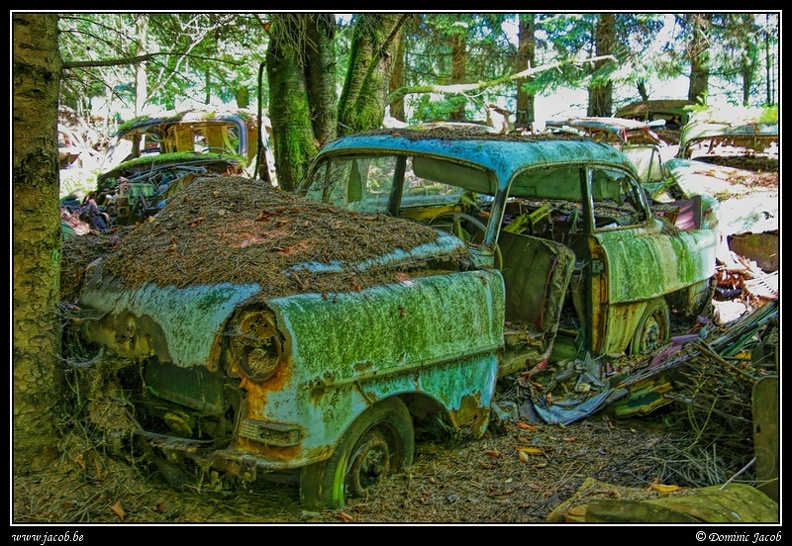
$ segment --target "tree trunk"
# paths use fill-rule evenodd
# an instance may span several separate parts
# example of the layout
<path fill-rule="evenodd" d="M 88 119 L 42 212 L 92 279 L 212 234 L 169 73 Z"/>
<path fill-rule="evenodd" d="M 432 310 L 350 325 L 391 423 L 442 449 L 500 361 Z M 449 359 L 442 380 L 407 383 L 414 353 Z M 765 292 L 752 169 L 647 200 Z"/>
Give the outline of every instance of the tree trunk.
<path fill-rule="evenodd" d="M 353 39 L 350 49 L 349 66 L 339 104 L 339 134 L 350 134 L 380 127 L 384 118 L 386 99 L 395 56 L 398 52 L 402 26 L 409 15 L 394 13 L 364 13 L 358 15 L 353 30 Z"/>
<path fill-rule="evenodd" d="M 596 81 L 589 88 L 588 116 L 612 116 L 612 97 L 613 85 L 609 78 L 606 82 Z M 615 13 L 603 13 L 599 15 L 595 33 L 596 55 L 600 56 L 612 54 L 615 41 Z M 595 63 L 595 72 L 612 60 L 600 60 Z"/>
<path fill-rule="evenodd" d="M 451 84 L 465 83 L 466 79 L 467 49 L 466 35 L 455 32 L 450 36 L 452 48 Z M 460 94 L 454 102 L 454 109 L 449 114 L 449 121 L 464 121 L 466 117 L 465 114 L 466 104 L 465 95 Z"/>
<path fill-rule="evenodd" d="M 336 26 L 334 15 L 327 13 L 322 14 L 309 14 L 306 30 L 307 39 L 305 53 L 306 59 L 306 73 L 305 77 L 308 84 L 308 96 L 314 135 L 320 147 L 335 138 L 337 133 L 337 121 L 336 62 L 334 38 Z"/>
<path fill-rule="evenodd" d="M 135 97 L 136 95 L 135 116 L 141 116 L 148 99 L 147 73 L 145 61 L 137 62 L 135 72 L 136 76 Z M 146 46 L 148 26 L 148 16 L 141 14 L 137 19 L 136 25 L 137 35 L 137 39 L 136 56 L 140 57 L 146 54 Z"/>
<path fill-rule="evenodd" d="M 776 58 L 770 45 L 770 34 L 766 32 L 764 36 L 765 64 L 766 70 L 765 75 L 766 93 L 766 97 L 765 101 L 767 105 L 771 105 L 776 104 L 776 95 L 775 91 L 777 82 L 775 78 L 773 77 L 776 72 L 774 68 Z M 769 21 L 772 16 L 771 14 L 765 14 L 766 21 Z"/>
<path fill-rule="evenodd" d="M 638 93 L 642 101 L 646 101 L 649 99 L 648 92 L 646 88 L 646 80 L 641 80 L 643 81 L 639 81 L 636 85 Z"/>
<path fill-rule="evenodd" d="M 691 37 L 688 47 L 688 54 L 691 64 L 691 71 L 688 98 L 704 105 L 708 88 L 709 66 L 709 35 L 711 27 L 712 13 L 702 13 L 700 14 L 686 14 L 686 20 L 691 29 Z"/>
<path fill-rule="evenodd" d="M 404 85 L 405 40 L 403 38 L 399 43 L 398 51 L 394 59 L 393 68 L 389 85 L 389 93 L 396 91 Z M 391 117 L 404 122 L 406 121 L 405 107 L 403 95 L 390 102 L 390 113 Z"/>
<path fill-rule="evenodd" d="M 535 14 L 531 13 L 519 14 L 518 49 L 515 61 L 515 70 L 519 72 L 535 65 Z M 522 86 L 533 78 L 517 79 L 517 91 L 515 129 L 531 129 L 535 120 L 535 95 L 527 93 Z"/>
<path fill-rule="evenodd" d="M 314 138 L 308 89 L 305 79 L 306 67 L 305 50 L 306 26 L 311 23 L 312 15 L 307 14 L 273 14 L 271 18 L 272 24 L 271 28 L 272 32 L 266 56 L 266 64 L 270 103 L 269 114 L 274 136 L 274 154 L 279 187 L 290 192 L 302 177 L 311 159 L 318 152 L 318 143 Z"/>
<path fill-rule="evenodd" d="M 14 474 L 45 469 L 57 455 L 57 408 L 61 400 L 63 382 L 59 360 L 61 333 L 59 318 L 61 229 L 58 200 L 59 196 L 57 135 L 57 112 L 61 59 L 58 47 L 58 14 L 14 13 L 13 18 L 13 163 L 12 184 L 13 238 L 13 454 Z"/>

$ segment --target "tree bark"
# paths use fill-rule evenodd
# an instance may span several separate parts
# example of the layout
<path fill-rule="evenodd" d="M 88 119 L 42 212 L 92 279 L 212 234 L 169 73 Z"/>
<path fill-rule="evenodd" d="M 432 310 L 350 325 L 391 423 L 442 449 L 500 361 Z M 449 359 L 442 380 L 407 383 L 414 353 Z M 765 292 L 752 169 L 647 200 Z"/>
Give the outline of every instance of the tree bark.
<path fill-rule="evenodd" d="M 59 319 L 61 230 L 58 199 L 59 195 L 57 133 L 57 111 L 61 66 L 61 59 L 58 47 L 58 15 L 43 13 L 15 13 L 13 17 L 13 168 L 12 176 L 13 252 L 13 472 L 21 474 L 44 469 L 57 456 L 57 424 L 63 384 L 59 357 L 61 349 L 61 328 Z"/>
<path fill-rule="evenodd" d="M 318 151 L 318 142 L 314 137 L 308 86 L 305 80 L 306 68 L 306 26 L 311 24 L 312 14 L 273 14 L 271 18 L 272 24 L 272 33 L 266 56 L 266 64 L 270 104 L 269 111 L 274 137 L 274 151 L 278 183 L 283 190 L 291 191 L 302 177 L 311 159 Z"/>
<path fill-rule="evenodd" d="M 609 78 L 607 82 L 596 81 L 589 88 L 588 116 L 612 116 L 612 99 L 613 85 Z M 596 56 L 603 56 L 612 54 L 615 39 L 615 13 L 603 13 L 599 15 L 595 33 Z M 611 61 L 605 60 L 595 62 L 595 72 Z"/>
<path fill-rule="evenodd" d="M 306 73 L 305 77 L 308 84 L 308 96 L 314 135 L 320 147 L 336 138 L 338 120 L 336 82 L 335 76 L 337 64 L 334 45 L 334 37 L 336 25 L 334 14 L 325 13 L 323 14 L 309 14 L 306 32 Z"/>
<path fill-rule="evenodd" d="M 135 96 L 136 100 L 135 107 L 135 116 L 141 116 L 148 99 L 148 89 L 146 63 L 145 61 L 136 62 L 135 71 L 136 80 L 135 91 Z M 145 15 L 137 18 L 136 26 L 137 36 L 136 57 L 140 58 L 146 54 L 146 46 L 148 26 L 148 19 Z"/>
<path fill-rule="evenodd" d="M 401 39 L 399 43 L 399 47 L 393 63 L 393 70 L 389 84 L 389 93 L 392 93 L 404 85 L 405 47 L 405 40 Z M 406 121 L 405 107 L 404 100 L 404 95 L 390 102 L 390 113 L 391 117 L 404 122 Z"/>
<path fill-rule="evenodd" d="M 519 14 L 518 49 L 515 61 L 515 68 L 518 72 L 534 66 L 535 58 L 535 14 L 531 13 Z M 515 129 L 531 129 L 535 119 L 535 95 L 526 92 L 522 87 L 532 78 L 517 79 L 517 91 L 515 125 Z"/>
<path fill-rule="evenodd" d="M 364 13 L 359 15 L 353 29 L 353 39 L 350 50 L 349 66 L 339 104 L 339 134 L 350 134 L 376 128 L 381 125 L 384 117 L 390 78 L 401 39 L 401 28 L 409 14 L 387 13 Z"/>

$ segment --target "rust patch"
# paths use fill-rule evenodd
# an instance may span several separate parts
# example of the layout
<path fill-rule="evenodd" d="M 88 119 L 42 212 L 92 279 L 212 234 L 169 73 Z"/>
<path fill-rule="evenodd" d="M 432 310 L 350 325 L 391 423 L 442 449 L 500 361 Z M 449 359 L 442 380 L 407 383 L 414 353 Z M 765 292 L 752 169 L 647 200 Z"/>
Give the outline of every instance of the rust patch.
<path fill-rule="evenodd" d="M 483 406 L 481 399 L 481 393 L 477 392 L 478 393 L 465 395 L 461 400 L 459 408 L 452 412 L 452 421 L 458 426 L 469 426 L 475 431 L 479 433 L 483 432 L 489 421 L 489 408 Z"/>

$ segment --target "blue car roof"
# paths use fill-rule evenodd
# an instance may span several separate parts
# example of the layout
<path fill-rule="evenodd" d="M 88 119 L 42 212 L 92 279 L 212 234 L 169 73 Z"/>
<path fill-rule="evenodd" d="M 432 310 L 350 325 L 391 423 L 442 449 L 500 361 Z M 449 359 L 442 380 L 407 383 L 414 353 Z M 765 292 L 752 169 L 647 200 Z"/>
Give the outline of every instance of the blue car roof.
<path fill-rule="evenodd" d="M 379 153 L 417 153 L 442 157 L 479 166 L 495 172 L 500 188 L 505 188 L 514 173 L 530 167 L 547 167 L 556 165 L 587 164 L 617 165 L 634 173 L 633 165 L 622 152 L 608 144 L 595 142 L 591 139 L 553 135 L 493 135 L 481 133 L 469 135 L 441 129 L 420 130 L 401 129 L 397 130 L 380 130 L 342 137 L 326 145 L 317 156 L 317 160 L 329 155 L 337 155 L 347 151 Z"/>

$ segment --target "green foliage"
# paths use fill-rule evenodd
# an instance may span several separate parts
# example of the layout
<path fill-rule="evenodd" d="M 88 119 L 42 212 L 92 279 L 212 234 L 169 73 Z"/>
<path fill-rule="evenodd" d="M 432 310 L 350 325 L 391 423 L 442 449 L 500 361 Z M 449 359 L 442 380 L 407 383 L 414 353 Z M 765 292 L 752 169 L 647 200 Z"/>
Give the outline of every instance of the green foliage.
<path fill-rule="evenodd" d="M 144 54 L 149 104 L 165 110 L 211 104 L 232 104 L 238 96 L 249 96 L 252 110 L 258 101 L 259 70 L 275 34 L 282 31 L 279 55 L 292 56 L 301 63 L 316 52 L 316 44 L 306 43 L 308 18 L 305 14 L 216 12 L 208 13 L 92 13 L 78 12 L 59 14 L 60 47 L 65 66 L 60 102 L 84 114 L 104 102 L 119 120 L 135 117 L 135 82 L 137 55 Z M 403 98 L 410 122 L 449 119 L 463 113 L 467 120 L 484 120 L 486 103 L 497 103 L 511 109 L 516 99 L 516 81 L 507 77 L 515 73 L 517 15 L 505 13 L 442 13 L 411 14 L 403 25 L 404 67 L 399 88 L 422 89 Z M 690 14 L 646 13 L 617 13 L 613 54 L 618 62 L 594 64 L 582 61 L 595 55 L 595 32 L 600 13 L 534 13 L 536 53 L 533 68 L 557 64 L 557 68 L 537 72 L 522 83 L 523 90 L 534 96 L 547 96 L 562 88 L 580 88 L 612 84 L 614 94 L 637 98 L 635 89 L 645 83 L 690 74 Z M 709 72 L 725 81 L 730 100 L 735 103 L 770 104 L 777 102 L 779 14 L 714 13 L 709 31 Z M 335 60 L 326 62 L 340 96 L 350 67 L 356 67 L 352 46 L 353 30 L 360 19 L 377 20 L 370 12 L 339 18 L 332 38 Z M 347 114 L 356 126 L 377 126 L 385 106 L 371 103 L 381 99 L 371 94 L 355 99 L 353 111 Z M 306 110 L 276 101 L 271 107 L 283 110 L 278 127 L 291 127 L 296 116 L 306 115 Z M 487 82 L 473 91 L 434 93 L 431 86 Z M 280 144 L 285 156 L 299 155 L 302 166 L 309 144 Z M 359 76 L 370 84 L 388 85 L 377 73 Z M 358 32 L 373 32 L 372 49 L 386 38 L 376 35 L 376 27 L 361 27 Z M 261 92 L 264 105 L 270 104 L 270 89 L 266 77 Z M 310 101 L 308 117 L 317 120 L 317 101 Z M 276 158 L 280 169 L 294 158 Z M 105 130 L 112 133 L 114 121 L 107 121 Z M 139 37 L 138 26 L 147 30 Z"/>
<path fill-rule="evenodd" d="M 778 105 L 773 105 L 771 106 L 765 107 L 759 121 L 762 123 L 779 123 L 778 110 Z"/>
<path fill-rule="evenodd" d="M 457 82 L 452 82 L 452 37 L 463 37 L 465 45 L 465 82 L 485 81 L 495 79 L 513 72 L 512 61 L 517 48 L 503 28 L 506 23 L 516 24 L 516 16 L 511 14 L 431 13 L 414 20 L 406 26 L 404 35 L 406 55 L 405 63 L 408 67 L 403 84 L 406 88 L 429 84 L 446 85 Z M 449 94 L 437 95 L 417 94 L 407 97 L 408 108 L 413 111 L 412 122 L 447 119 L 462 106 L 466 107 L 466 119 L 481 119 L 485 117 L 485 103 L 498 101 L 503 96 L 510 96 L 511 86 L 492 86 L 469 96 Z"/>
<path fill-rule="evenodd" d="M 221 13 L 153 13 L 132 14 L 112 13 L 95 14 L 87 13 L 63 14 L 60 19 L 60 52 L 66 62 L 96 63 L 92 66 L 67 67 L 62 90 L 62 102 L 81 112 L 89 111 L 93 101 L 107 101 L 117 110 L 135 110 L 135 56 L 141 53 L 150 55 L 146 61 L 149 97 L 146 102 L 170 110 L 185 103 L 206 104 L 213 100 L 225 104 L 233 102 L 238 89 L 245 88 L 256 98 L 258 67 L 266 52 L 267 37 L 262 28 L 262 16 L 257 14 Z M 145 43 L 141 44 L 135 27 L 143 17 L 146 21 Z"/>

